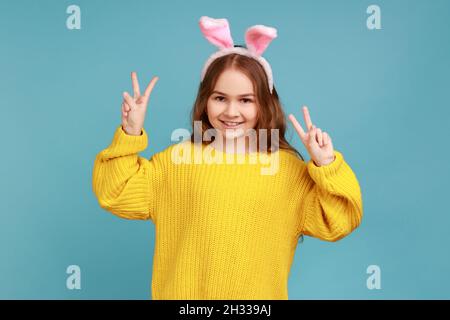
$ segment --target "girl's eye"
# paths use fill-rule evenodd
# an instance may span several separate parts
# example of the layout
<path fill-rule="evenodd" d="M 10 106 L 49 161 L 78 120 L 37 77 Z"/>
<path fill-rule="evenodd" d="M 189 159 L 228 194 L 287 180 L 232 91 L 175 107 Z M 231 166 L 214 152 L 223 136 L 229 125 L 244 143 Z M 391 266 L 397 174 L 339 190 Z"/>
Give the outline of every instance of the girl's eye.
<path fill-rule="evenodd" d="M 221 99 L 226 99 L 222 96 L 216 96 L 214 99 L 217 101 L 225 101 Z M 240 100 L 243 101 L 245 103 L 251 103 L 252 101 L 252 100 L 247 98 L 244 98 Z"/>

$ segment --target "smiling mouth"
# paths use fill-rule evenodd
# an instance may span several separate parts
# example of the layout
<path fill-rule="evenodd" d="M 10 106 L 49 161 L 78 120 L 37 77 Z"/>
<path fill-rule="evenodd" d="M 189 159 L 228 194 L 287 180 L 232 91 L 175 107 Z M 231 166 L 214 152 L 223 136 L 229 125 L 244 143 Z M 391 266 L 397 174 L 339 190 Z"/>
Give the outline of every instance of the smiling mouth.
<path fill-rule="evenodd" d="M 232 128 L 236 127 L 243 123 L 244 122 L 234 122 L 224 121 L 220 120 L 222 124 L 224 124 L 225 127 Z"/>

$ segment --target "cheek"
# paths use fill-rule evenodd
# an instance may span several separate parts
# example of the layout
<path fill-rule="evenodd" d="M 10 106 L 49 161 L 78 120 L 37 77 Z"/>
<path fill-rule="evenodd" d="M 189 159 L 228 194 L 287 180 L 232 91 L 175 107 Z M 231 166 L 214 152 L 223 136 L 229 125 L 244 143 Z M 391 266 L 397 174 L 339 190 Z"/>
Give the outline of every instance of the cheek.
<path fill-rule="evenodd" d="M 258 111 L 256 106 L 254 105 L 249 107 L 243 110 L 246 110 L 242 112 L 243 116 L 245 117 L 247 121 L 252 122 L 256 122 L 257 118 Z"/>
<path fill-rule="evenodd" d="M 215 119 L 216 118 L 217 118 L 220 113 L 220 108 L 217 104 L 209 102 L 208 101 L 207 107 L 207 111 L 208 117 L 210 120 L 210 121 Z"/>

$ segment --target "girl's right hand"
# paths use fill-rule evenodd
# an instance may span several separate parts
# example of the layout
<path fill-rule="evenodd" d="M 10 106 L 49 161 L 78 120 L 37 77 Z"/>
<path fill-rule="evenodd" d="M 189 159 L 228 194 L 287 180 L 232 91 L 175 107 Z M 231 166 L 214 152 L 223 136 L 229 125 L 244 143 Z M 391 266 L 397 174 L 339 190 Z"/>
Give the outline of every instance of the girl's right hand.
<path fill-rule="evenodd" d="M 147 106 L 150 96 L 154 86 L 159 78 L 160 77 L 155 76 L 151 81 L 142 96 L 141 95 L 138 81 L 136 72 L 132 72 L 131 74 L 134 96 L 132 97 L 126 92 L 123 93 L 122 114 L 122 127 L 125 132 L 130 135 L 141 135 L 144 123 Z"/>

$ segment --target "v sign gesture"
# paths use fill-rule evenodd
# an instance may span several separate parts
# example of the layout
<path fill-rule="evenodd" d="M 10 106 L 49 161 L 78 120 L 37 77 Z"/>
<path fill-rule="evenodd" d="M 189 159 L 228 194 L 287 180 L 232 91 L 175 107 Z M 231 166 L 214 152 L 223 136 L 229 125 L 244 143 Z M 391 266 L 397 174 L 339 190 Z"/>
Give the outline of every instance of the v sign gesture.
<path fill-rule="evenodd" d="M 141 95 L 138 81 L 136 72 L 132 72 L 131 74 L 134 96 L 132 97 L 126 92 L 123 93 L 122 114 L 122 127 L 125 132 L 130 135 L 140 135 L 144 124 L 145 116 L 148 102 L 152 91 L 154 86 L 159 78 L 157 76 L 153 77 L 153 78 L 147 87 L 143 95 Z"/>
<path fill-rule="evenodd" d="M 301 140 L 305 146 L 311 158 L 316 166 L 323 166 L 332 163 L 335 159 L 334 151 L 331 138 L 326 132 L 322 132 L 322 130 L 313 125 L 309 114 L 308 108 L 304 105 L 303 112 L 307 130 L 306 134 L 305 132 L 294 116 L 290 113 L 289 118 L 293 124 L 294 127 L 299 135 Z"/>

